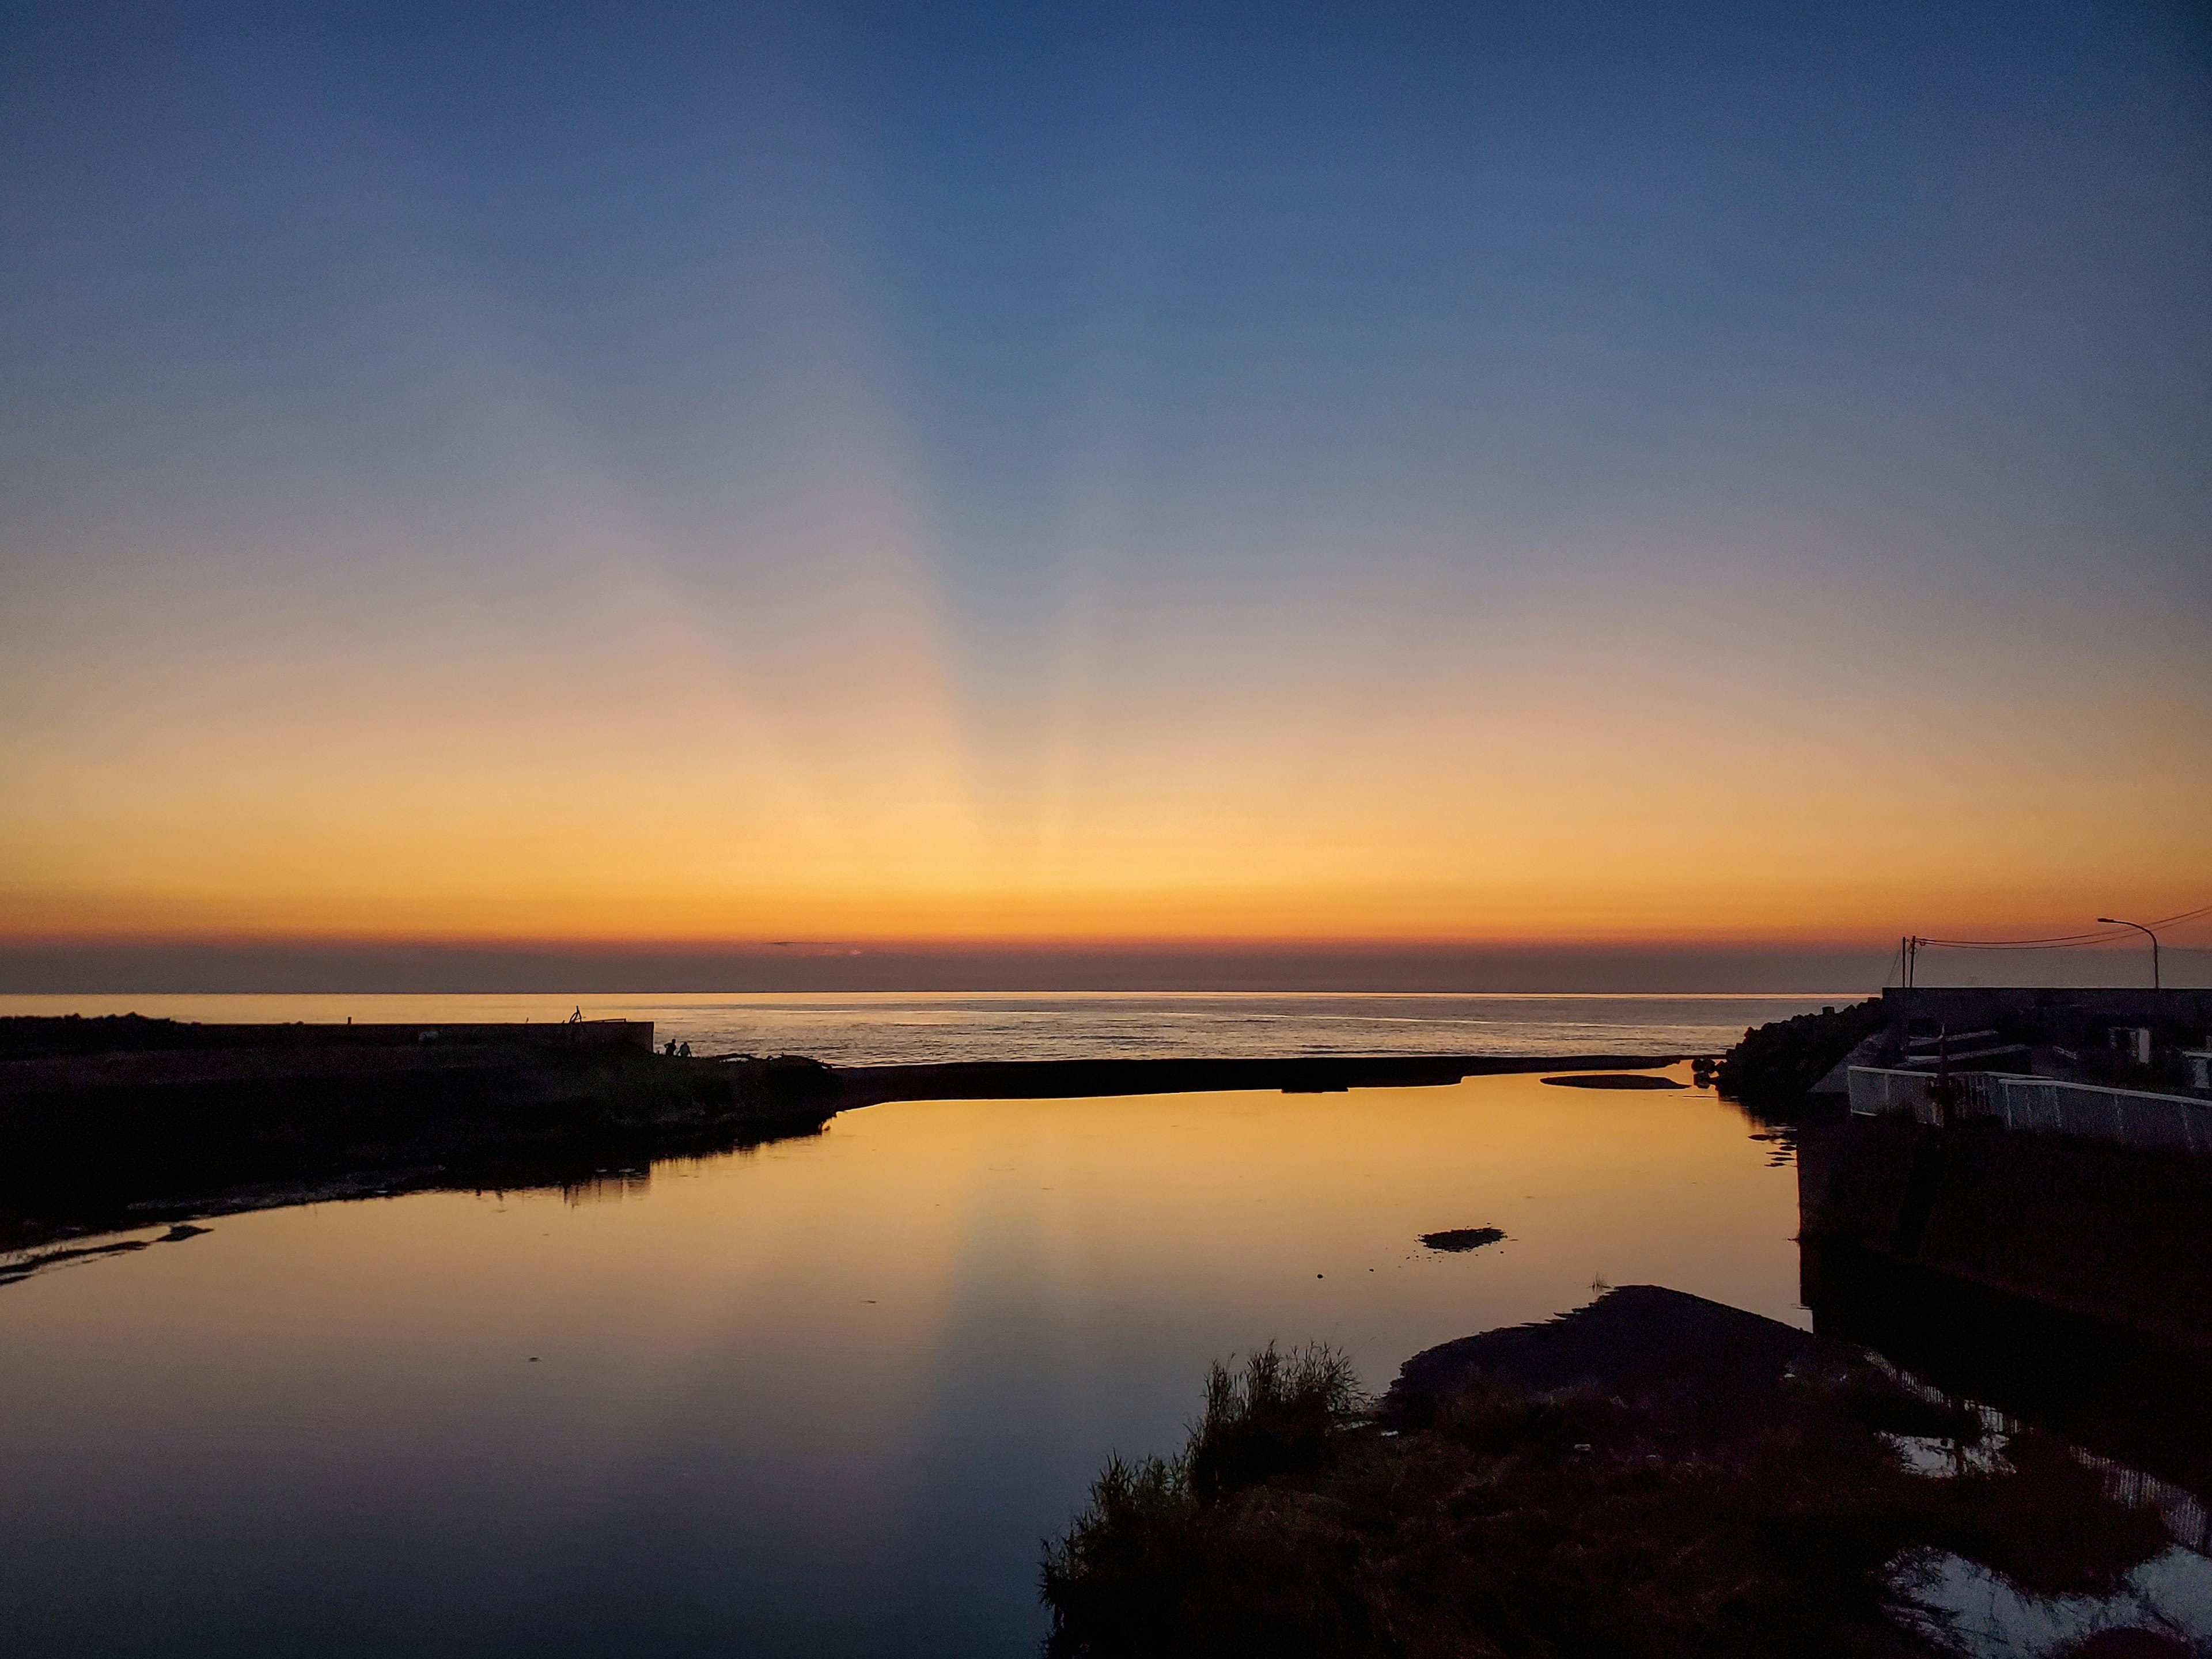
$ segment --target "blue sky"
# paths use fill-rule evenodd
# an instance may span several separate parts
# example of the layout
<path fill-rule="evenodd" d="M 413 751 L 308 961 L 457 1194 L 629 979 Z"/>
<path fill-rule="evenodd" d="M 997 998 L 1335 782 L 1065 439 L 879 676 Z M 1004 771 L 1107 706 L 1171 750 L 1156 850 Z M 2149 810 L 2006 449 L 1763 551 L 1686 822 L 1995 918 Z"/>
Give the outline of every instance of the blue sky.
<path fill-rule="evenodd" d="M 1 757 L 38 795 L 0 927 L 18 933 L 371 929 L 394 902 L 414 931 L 606 932 L 605 905 L 524 881 L 495 917 L 460 901 L 474 850 L 439 842 L 437 801 L 477 790 L 486 826 L 635 784 L 580 763 L 474 784 L 410 765 L 458 722 L 487 750 L 514 746 L 516 709 L 571 728 L 611 709 L 669 765 L 785 777 L 787 793 L 642 801 L 634 847 L 609 823 L 544 861 L 630 858 L 714 898 L 710 932 L 866 931 L 869 893 L 923 933 L 957 933 L 965 890 L 980 933 L 1092 934 L 1123 901 L 1173 934 L 1176 905 L 1297 799 L 1411 799 L 1276 838 L 1265 893 L 1190 927 L 1241 937 L 1266 907 L 1344 936 L 1606 931 L 1539 895 L 1548 814 L 1618 829 L 1589 858 L 1653 866 L 1616 933 L 1687 928 L 1711 904 L 1663 873 L 1765 859 L 1735 930 L 1847 931 L 2057 920 L 2131 882 L 2160 914 L 2195 902 L 2212 711 L 2212 28 L 2189 6 L 1765 7 L 9 8 L 0 25 L 0 390 Z M 1724 800 L 1802 787 L 1800 742 L 1855 775 L 1965 769 L 1927 860 L 1813 801 L 1702 840 L 1694 813 L 1646 823 L 1632 763 L 1662 746 Z M 343 893 L 227 866 L 245 814 L 312 848 L 331 784 L 300 757 L 316 722 L 385 756 L 394 823 L 319 857 L 371 875 Z M 775 878 L 793 836 L 905 814 L 896 845 L 851 840 L 823 867 Z M 1464 811 L 1503 826 L 1460 860 L 1499 872 L 1461 891 L 1436 822 Z M 1519 780 L 1492 798 L 1425 793 L 1436 763 Z M 1405 873 L 1365 912 L 1348 868 Z M 753 886 L 725 883 L 706 841 L 722 832 Z M 1578 749 L 1618 796 L 1553 769 Z M 641 899 L 639 929 L 694 932 Z M 781 890 L 855 897 L 779 911 Z M 1017 899 L 975 872 L 1019 868 Z"/>

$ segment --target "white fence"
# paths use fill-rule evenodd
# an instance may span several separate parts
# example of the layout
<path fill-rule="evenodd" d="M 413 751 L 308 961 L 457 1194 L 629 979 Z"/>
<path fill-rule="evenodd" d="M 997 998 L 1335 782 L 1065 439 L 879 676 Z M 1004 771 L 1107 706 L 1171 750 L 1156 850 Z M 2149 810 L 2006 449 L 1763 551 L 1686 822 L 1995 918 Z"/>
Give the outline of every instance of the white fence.
<path fill-rule="evenodd" d="M 1852 1066 L 1846 1073 L 1851 1115 L 1867 1116 L 1907 1111 L 1923 1123 L 1936 1123 L 1939 1117 L 1929 1095 L 1934 1079 L 1929 1073 Z"/>
<path fill-rule="evenodd" d="M 1952 1075 L 1954 1115 L 1996 1117 L 2009 1129 L 2111 1140 L 2147 1149 L 2212 1155 L 2212 1101 L 2039 1078 L 1966 1071 Z M 1940 1123 L 1943 1114 L 1930 1093 L 1936 1079 L 1923 1073 L 1852 1066 L 1847 1073 L 1851 1113 L 1857 1116 L 1909 1112 L 1922 1123 Z"/>

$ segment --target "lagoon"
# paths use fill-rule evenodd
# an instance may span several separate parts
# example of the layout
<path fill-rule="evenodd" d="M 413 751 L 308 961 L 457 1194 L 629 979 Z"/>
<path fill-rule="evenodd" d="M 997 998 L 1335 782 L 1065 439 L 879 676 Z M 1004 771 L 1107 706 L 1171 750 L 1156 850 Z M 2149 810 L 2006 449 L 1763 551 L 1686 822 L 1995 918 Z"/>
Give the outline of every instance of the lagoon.
<path fill-rule="evenodd" d="M 1177 1445 L 1207 1359 L 1271 1340 L 1340 1343 L 1376 1390 L 1420 1347 L 1581 1306 L 1607 1284 L 1657 1282 L 1799 1324 L 1795 1176 L 1784 1144 L 1705 1091 L 1587 1092 L 1503 1075 L 1442 1088 L 888 1104 L 842 1114 L 821 1134 L 560 1192 L 432 1194 L 219 1218 L 204 1236 L 48 1269 L 0 1291 L 0 1649 L 101 1655 L 464 1653 L 1029 1654 L 1045 1628 L 1035 1592 L 1038 1540 L 1065 1524 L 1106 1454 Z M 1464 1255 L 1425 1250 L 1422 1233 L 1494 1224 L 1506 1238 Z"/>

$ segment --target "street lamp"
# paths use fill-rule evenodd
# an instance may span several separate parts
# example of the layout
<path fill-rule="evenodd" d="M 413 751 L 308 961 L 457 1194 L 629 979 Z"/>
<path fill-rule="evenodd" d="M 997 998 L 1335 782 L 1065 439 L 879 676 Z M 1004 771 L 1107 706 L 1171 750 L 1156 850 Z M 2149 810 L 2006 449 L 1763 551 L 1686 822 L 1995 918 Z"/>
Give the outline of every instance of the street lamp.
<path fill-rule="evenodd" d="M 2160 988 L 2159 951 L 2157 937 L 2150 928 L 2141 924 L 2113 918 L 2099 917 L 2098 921 L 2104 924 L 2127 927 L 2143 932 L 2150 939 L 2153 955 L 2154 979 L 2154 990 Z"/>

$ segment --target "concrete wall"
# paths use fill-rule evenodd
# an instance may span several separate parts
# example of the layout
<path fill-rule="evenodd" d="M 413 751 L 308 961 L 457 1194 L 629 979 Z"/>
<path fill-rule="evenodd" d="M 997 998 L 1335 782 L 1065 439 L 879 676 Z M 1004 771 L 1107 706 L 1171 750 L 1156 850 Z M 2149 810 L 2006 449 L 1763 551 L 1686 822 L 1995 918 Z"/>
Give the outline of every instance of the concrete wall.
<path fill-rule="evenodd" d="M 1798 1154 L 1802 1238 L 1808 1243 L 1861 1250 L 2139 1329 L 2159 1332 L 2212 1349 L 2212 1161 L 2005 1131 L 1984 1120 L 1945 1132 L 1893 1115 L 1800 1133 Z"/>

